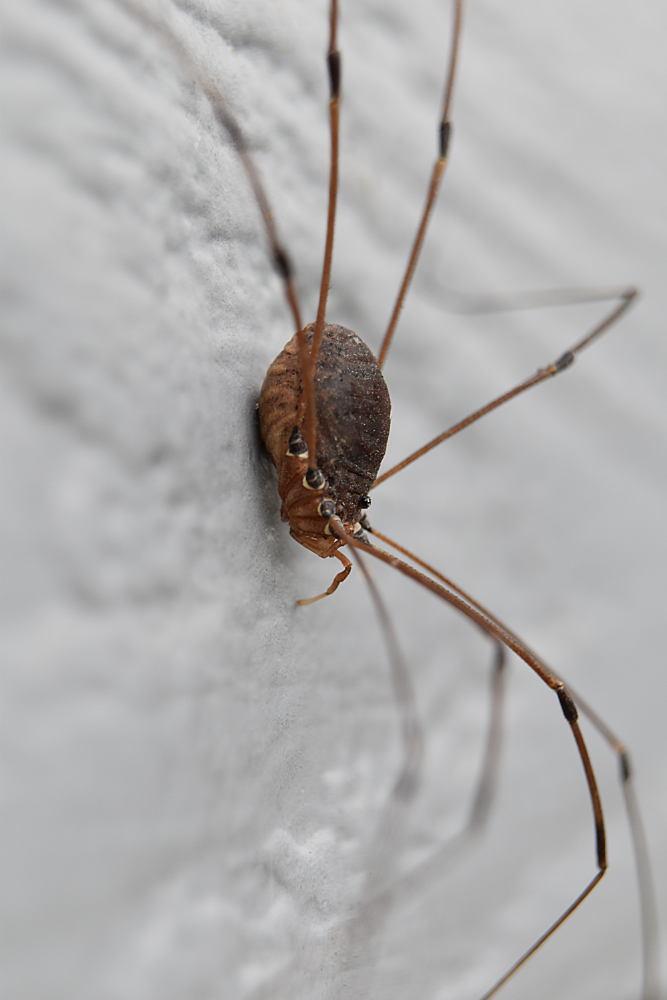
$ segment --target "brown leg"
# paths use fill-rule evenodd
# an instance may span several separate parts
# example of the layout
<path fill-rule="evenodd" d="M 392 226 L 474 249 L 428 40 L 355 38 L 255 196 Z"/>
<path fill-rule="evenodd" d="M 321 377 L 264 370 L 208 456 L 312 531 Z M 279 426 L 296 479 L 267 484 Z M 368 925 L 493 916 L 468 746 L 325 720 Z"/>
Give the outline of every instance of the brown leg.
<path fill-rule="evenodd" d="M 491 679 L 491 708 L 485 747 L 481 770 L 468 819 L 464 827 L 427 858 L 388 887 L 381 897 L 390 896 L 397 905 L 418 894 L 440 877 L 460 853 L 470 847 L 482 832 L 487 822 L 494 796 L 500 762 L 502 735 L 502 720 L 506 674 L 506 658 L 505 647 L 500 643 L 494 641 L 495 647 Z"/>
<path fill-rule="evenodd" d="M 405 459 L 378 477 L 373 485 L 373 489 L 446 440 L 457 434 L 490 412 L 536 385 L 551 378 L 567 368 L 573 363 L 578 353 L 613 325 L 624 314 L 639 293 L 636 288 L 626 288 L 618 291 L 614 297 L 619 301 L 604 318 L 596 326 L 552 363 L 540 369 L 536 373 L 451 427 L 411 454 Z"/>
<path fill-rule="evenodd" d="M 387 650 L 390 666 L 392 688 L 401 726 L 402 756 L 400 768 L 380 815 L 367 857 L 365 884 L 351 919 L 343 926 L 337 949 L 340 955 L 340 973 L 327 1000 L 345 1000 L 350 997 L 367 997 L 370 993 L 375 960 L 379 957 L 383 929 L 392 910 L 393 896 L 390 886 L 395 882 L 395 873 L 405 846 L 411 809 L 421 781 L 424 753 L 424 738 L 409 669 L 399 644 L 390 615 L 360 552 L 355 552 L 359 567 L 369 588 Z M 358 962 L 363 953 L 364 961 Z"/>
<path fill-rule="evenodd" d="M 619 763 L 619 772 L 633 848 L 637 873 L 642 930 L 642 968 L 643 980 L 641 1000 L 659 1000 L 660 982 L 657 903 L 647 843 L 640 812 L 632 780 L 632 773 L 627 749 L 619 738 L 583 698 L 567 684 L 568 691 L 581 713 L 586 716 L 617 756 Z M 398 543 L 369 526 L 367 530 L 420 566 L 445 585 L 485 614 L 490 614 L 468 594 L 434 568 Z M 483 795 L 484 776 L 482 776 L 468 826 L 433 857 L 424 863 L 431 873 L 431 862 L 436 863 L 438 857 L 461 846 L 460 840 L 475 823 L 483 822 L 485 816 L 474 818 L 479 809 L 488 810 L 490 789 Z M 402 893 L 404 880 L 406 892 L 411 890 L 413 873 L 408 873 L 397 887 Z M 487 745 L 487 756 L 491 746 L 491 730 L 494 725 L 492 721 Z M 421 867 L 414 872 L 415 878 L 421 879 Z M 497 710 L 492 709 L 492 720 Z"/>
<path fill-rule="evenodd" d="M 341 572 L 337 574 L 329 588 L 323 593 L 312 598 L 298 600 L 298 605 L 303 606 L 311 604 L 327 596 L 331 595 L 346 578 L 350 574 L 352 567 L 352 562 L 338 550 L 333 555 L 343 563 L 344 568 Z"/>
<path fill-rule="evenodd" d="M 442 113 L 438 128 L 438 156 L 434 165 L 424 208 L 414 241 L 403 280 L 396 301 L 389 324 L 378 355 L 378 365 L 382 368 L 392 341 L 405 298 L 413 276 L 425 237 L 428 224 L 432 214 L 441 180 L 446 166 L 451 125 L 449 116 L 456 73 L 462 26 L 463 0 L 455 0 L 454 9 L 454 20 Z"/>
<path fill-rule="evenodd" d="M 516 635 L 486 609 L 463 591 L 447 582 L 441 584 L 384 550 L 358 541 L 348 534 L 338 518 L 332 518 L 330 523 L 334 533 L 352 547 L 386 563 L 440 597 L 521 658 L 558 697 L 561 709 L 573 736 L 583 767 L 592 807 L 596 849 L 597 872 L 573 902 L 480 1000 L 488 1000 L 567 919 L 591 892 L 604 875 L 607 867 L 604 820 L 597 784 L 585 743 L 579 727 L 577 707 L 561 678 L 550 669 L 545 662 Z M 657 937 L 654 919 L 653 894 L 647 857 L 642 836 L 637 837 L 637 825 L 632 823 L 632 810 L 630 810 L 632 835 L 639 868 L 645 877 L 640 877 L 639 887 L 642 898 L 642 912 L 649 924 L 649 933 L 644 932 L 644 984 L 642 1000 L 654 1000 L 655 974 L 657 970 L 657 955 L 653 947 Z M 579 699 L 582 710 L 604 735 L 608 730 L 591 710 Z M 629 767 L 624 767 L 622 775 L 626 791 L 630 778 Z M 634 797 L 626 792 L 626 800 L 635 806 Z M 627 756 L 623 753 L 620 758 L 627 766 Z M 434 571 L 434 575 L 442 581 L 446 579 Z M 647 896 L 646 878 L 649 883 Z"/>

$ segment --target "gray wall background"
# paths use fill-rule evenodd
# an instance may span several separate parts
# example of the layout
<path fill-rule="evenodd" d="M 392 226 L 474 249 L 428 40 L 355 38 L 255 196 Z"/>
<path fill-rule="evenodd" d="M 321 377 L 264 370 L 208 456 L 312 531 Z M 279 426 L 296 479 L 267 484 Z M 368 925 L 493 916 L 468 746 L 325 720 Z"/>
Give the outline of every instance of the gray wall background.
<path fill-rule="evenodd" d="M 110 0 L 7 4 L 5 318 L 3 385 L 5 588 L 5 953 L 7 996 L 37 1000 L 166 1000 L 325 996 L 335 978 L 335 932 L 359 895 L 377 816 L 398 764 L 398 734 L 385 657 L 367 594 L 357 571 L 333 599 L 299 610 L 294 601 L 325 589 L 332 569 L 292 543 L 279 517 L 273 474 L 256 436 L 254 406 L 266 366 L 293 333 L 257 211 L 230 143 L 216 128 L 206 100 L 157 32 Z M 470 292 L 637 283 L 645 293 L 637 308 L 569 372 L 453 440 L 374 494 L 372 522 L 436 564 L 510 623 L 586 696 L 631 746 L 664 915 L 667 880 L 664 705 L 665 251 L 664 11 L 652 2 L 470 3 L 455 104 L 452 160 L 423 260 L 386 373 L 395 406 L 390 462 L 559 354 L 602 312 L 595 306 L 467 319 L 447 312 L 446 286 Z M 391 916 L 373 996 L 474 1000 L 567 904 L 593 872 L 592 834 L 583 778 L 556 701 L 520 664 L 512 664 L 505 764 L 487 837 L 458 867 Z M 344 110 L 341 202 L 329 314 L 378 348 L 430 172 L 450 10 L 434 0 L 343 3 Z M 323 239 L 327 168 L 325 0 L 249 0 L 148 7 L 170 22 L 204 73 L 214 79 L 249 138 L 297 272 L 305 317 L 314 315 Z M 488 649 L 471 628 L 408 582 L 376 570 L 410 661 L 428 736 L 427 770 L 404 859 L 407 868 L 459 828 L 470 800 L 487 713 Z M 632 865 L 612 754 L 590 733 L 609 823 L 611 870 L 591 900 L 501 995 L 510 998 L 632 998 L 638 991 L 638 930 Z"/>

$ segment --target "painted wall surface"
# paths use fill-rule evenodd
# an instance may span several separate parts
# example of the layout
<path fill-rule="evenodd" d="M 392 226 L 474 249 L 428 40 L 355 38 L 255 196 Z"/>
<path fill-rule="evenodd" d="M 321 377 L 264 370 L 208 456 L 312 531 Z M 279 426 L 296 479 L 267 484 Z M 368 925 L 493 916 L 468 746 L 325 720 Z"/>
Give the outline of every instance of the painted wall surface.
<path fill-rule="evenodd" d="M 259 443 L 254 408 L 265 369 L 293 332 L 257 210 L 237 157 L 199 88 L 156 26 L 114 0 L 18 1 L 6 5 L 5 325 L 3 379 L 5 962 L 7 996 L 22 1000 L 221 1000 L 336 996 L 338 931 L 359 898 L 378 817 L 399 763 L 399 734 L 382 641 L 358 570 L 334 598 L 304 609 L 294 603 L 327 587 L 333 569 L 293 543 L 280 519 L 273 470 Z M 638 283 L 642 302 L 570 371 L 457 437 L 373 494 L 372 523 L 434 563 L 508 622 L 589 699 L 632 749 L 663 913 L 667 922 L 667 812 L 664 792 L 665 372 L 665 11 L 653 2 L 471 0 L 456 92 L 451 167 L 386 373 L 395 408 L 390 463 L 557 356 L 604 313 L 601 305 L 470 317 L 453 314 L 447 288 L 473 293 Z M 362 967 L 378 966 L 372 997 L 475 1000 L 573 899 L 594 871 L 593 832 L 581 769 L 555 698 L 519 662 L 512 663 L 502 779 L 488 833 L 468 856 L 391 915 L 382 944 L 370 940 L 357 957 Z M 366 0 L 342 5 L 344 88 L 340 209 L 329 318 L 353 328 L 377 351 L 432 167 L 450 14 L 437 0 Z M 201 72 L 218 87 L 246 134 L 295 265 L 305 316 L 314 316 L 323 242 L 328 157 L 325 0 L 200 0 L 164 7 L 136 4 L 180 38 Z M 407 869 L 461 827 L 470 803 L 488 712 L 489 644 L 415 585 L 379 568 L 375 571 L 410 663 L 427 734 L 427 770 L 402 862 Z M 611 871 L 584 908 L 505 990 L 502 997 L 630 1000 L 638 995 L 639 937 L 633 869 L 613 756 L 586 726 L 608 816 Z"/>

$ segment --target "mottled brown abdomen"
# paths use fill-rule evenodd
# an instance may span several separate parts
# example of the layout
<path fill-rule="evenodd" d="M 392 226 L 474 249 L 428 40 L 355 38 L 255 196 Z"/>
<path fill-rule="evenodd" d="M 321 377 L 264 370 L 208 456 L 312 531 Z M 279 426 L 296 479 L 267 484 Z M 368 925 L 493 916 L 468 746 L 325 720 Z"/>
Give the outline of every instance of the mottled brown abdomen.
<path fill-rule="evenodd" d="M 389 432 L 391 408 L 388 390 L 374 355 L 356 334 L 340 326 L 325 325 L 315 372 L 317 466 L 325 477 L 323 490 L 313 491 L 302 486 L 302 495 L 297 489 L 305 472 L 306 461 L 287 454 L 289 440 L 293 430 L 300 427 L 303 392 L 296 334 L 270 366 L 260 394 L 259 411 L 261 436 L 277 468 L 284 520 L 289 520 L 294 535 L 315 552 L 321 549 L 298 537 L 303 532 L 309 537 L 324 536 L 325 523 L 317 514 L 317 506 L 323 497 L 332 498 L 343 523 L 351 528 L 358 522 L 366 505 L 363 501 L 375 479 L 385 452 Z M 307 340 L 312 343 L 312 324 L 306 328 Z"/>

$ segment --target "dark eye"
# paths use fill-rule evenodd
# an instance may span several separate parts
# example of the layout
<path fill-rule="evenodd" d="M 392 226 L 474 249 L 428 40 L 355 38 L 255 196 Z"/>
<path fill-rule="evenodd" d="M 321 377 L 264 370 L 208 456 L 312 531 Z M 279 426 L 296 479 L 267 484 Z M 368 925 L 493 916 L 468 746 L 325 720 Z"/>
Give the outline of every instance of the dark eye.
<path fill-rule="evenodd" d="M 372 502 L 370 497 L 366 495 L 361 497 L 359 501 L 359 505 L 362 509 L 366 509 L 370 507 Z"/>

